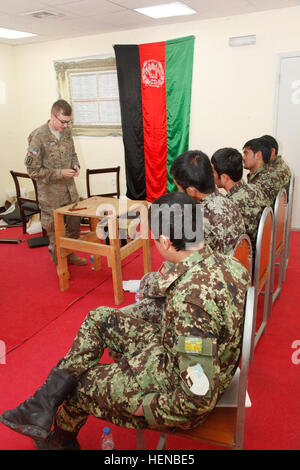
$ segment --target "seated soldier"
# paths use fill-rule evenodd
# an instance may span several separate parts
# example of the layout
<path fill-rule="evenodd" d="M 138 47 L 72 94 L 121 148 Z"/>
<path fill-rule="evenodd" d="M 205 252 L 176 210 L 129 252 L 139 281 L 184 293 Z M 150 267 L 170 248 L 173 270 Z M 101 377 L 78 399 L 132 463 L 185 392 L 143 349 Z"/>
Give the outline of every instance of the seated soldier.
<path fill-rule="evenodd" d="M 118 425 L 132 428 L 173 429 L 190 429 L 202 423 L 215 406 L 219 398 L 230 383 L 238 364 L 243 326 L 245 296 L 249 283 L 248 271 L 235 258 L 212 251 L 203 241 L 202 221 L 197 220 L 199 206 L 187 194 L 171 193 L 157 199 L 151 206 L 149 212 L 150 227 L 158 251 L 171 264 L 167 270 L 156 277 L 156 286 L 152 291 L 152 297 L 165 298 L 165 308 L 158 323 L 130 315 L 130 307 L 125 310 L 108 307 L 99 307 L 89 313 L 81 326 L 69 351 L 51 371 L 45 382 L 31 397 L 14 409 L 5 411 L 0 418 L 3 424 L 22 434 L 33 438 L 37 448 L 47 450 L 80 449 L 76 436 L 90 414 Z M 117 363 L 103 364 L 99 363 L 106 346 L 122 354 L 122 359 Z M 50 431 L 54 420 L 54 429 Z"/>
<path fill-rule="evenodd" d="M 244 168 L 249 170 L 247 177 L 248 184 L 249 183 L 257 185 L 263 194 L 265 201 L 265 206 L 269 206 L 273 208 L 277 194 L 282 187 L 281 178 L 269 170 L 269 165 L 271 154 L 271 146 L 266 139 L 258 138 L 247 141 L 243 148 L 243 154 Z"/>
<path fill-rule="evenodd" d="M 204 214 L 204 235 L 205 241 L 212 249 L 225 254 L 230 254 L 234 248 L 240 236 L 246 232 L 244 221 L 236 206 L 227 198 L 216 191 L 213 172 L 210 161 L 207 155 L 200 151 L 196 150 L 186 152 L 175 159 L 171 167 L 170 172 L 179 191 L 188 193 L 196 202 L 200 203 L 203 208 Z"/>
<path fill-rule="evenodd" d="M 244 220 L 246 231 L 251 241 L 253 250 L 255 249 L 258 227 L 262 212 L 265 206 L 263 195 L 257 186 L 253 184 L 248 184 L 242 179 L 243 173 L 243 161 L 241 153 L 237 149 L 231 148 L 223 148 L 216 151 L 213 155 L 211 159 L 214 174 L 215 182 L 218 188 L 223 188 L 227 192 L 226 197 L 233 201 L 238 208 Z"/>
<path fill-rule="evenodd" d="M 279 175 L 281 182 L 282 186 L 286 189 L 288 195 L 289 184 L 291 175 L 291 171 L 287 164 L 283 159 L 282 156 L 278 155 L 278 143 L 274 137 L 270 135 L 265 135 L 260 138 L 267 139 L 272 148 L 271 151 L 271 155 L 269 164 L 269 168 L 270 172 L 276 174 L 274 175 Z"/>

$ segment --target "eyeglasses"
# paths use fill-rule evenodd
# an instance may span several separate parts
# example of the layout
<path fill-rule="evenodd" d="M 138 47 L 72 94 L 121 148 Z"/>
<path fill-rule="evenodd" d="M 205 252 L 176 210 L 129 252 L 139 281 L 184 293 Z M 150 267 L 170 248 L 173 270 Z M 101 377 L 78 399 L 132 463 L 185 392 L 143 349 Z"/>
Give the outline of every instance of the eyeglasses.
<path fill-rule="evenodd" d="M 60 119 L 60 117 L 59 119 L 57 115 L 55 115 L 56 119 L 63 125 L 69 125 L 69 123 L 71 122 L 71 118 L 69 121 L 63 120 Z"/>

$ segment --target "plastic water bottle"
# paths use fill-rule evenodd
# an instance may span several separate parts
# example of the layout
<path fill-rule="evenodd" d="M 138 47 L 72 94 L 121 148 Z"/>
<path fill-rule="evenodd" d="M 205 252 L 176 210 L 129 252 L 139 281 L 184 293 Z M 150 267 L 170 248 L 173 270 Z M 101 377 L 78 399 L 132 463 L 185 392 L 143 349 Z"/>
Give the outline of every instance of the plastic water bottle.
<path fill-rule="evenodd" d="M 136 303 L 140 301 L 140 298 L 139 287 L 136 291 L 135 297 L 135 301 Z"/>
<path fill-rule="evenodd" d="M 94 260 L 94 256 L 92 254 L 90 257 L 91 265 L 91 269 L 94 270 L 94 265 L 93 264 Z"/>
<path fill-rule="evenodd" d="M 102 450 L 114 450 L 114 442 L 110 427 L 104 427 L 102 437 L 101 446 Z"/>

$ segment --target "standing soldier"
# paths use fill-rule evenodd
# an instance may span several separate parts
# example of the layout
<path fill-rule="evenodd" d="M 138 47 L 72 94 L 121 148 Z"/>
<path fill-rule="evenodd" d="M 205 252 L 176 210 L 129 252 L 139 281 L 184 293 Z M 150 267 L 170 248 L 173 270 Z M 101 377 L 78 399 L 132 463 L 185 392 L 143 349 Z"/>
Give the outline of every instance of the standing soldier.
<path fill-rule="evenodd" d="M 28 140 L 28 149 L 25 163 L 29 176 L 37 182 L 38 194 L 41 211 L 41 223 L 43 228 L 47 231 L 49 239 L 49 252 L 53 262 L 57 265 L 57 260 L 54 225 L 54 220 L 53 211 L 58 208 L 68 204 L 77 202 L 79 198 L 74 179 L 80 172 L 80 168 L 71 132 L 67 125 L 71 122 L 72 110 L 71 106 L 64 100 L 58 100 L 52 105 L 50 120 L 30 134 Z M 80 232 L 80 217 L 66 216 L 66 236 L 73 238 L 79 238 Z M 88 262 L 73 253 L 67 257 L 69 264 L 84 265 Z"/>
<path fill-rule="evenodd" d="M 79 449 L 77 435 L 90 414 L 118 425 L 135 428 L 170 429 L 190 429 L 202 423 L 215 406 L 218 400 L 231 381 L 239 361 L 243 322 L 245 297 L 249 282 L 249 273 L 235 258 L 212 251 L 209 246 L 204 246 L 202 223 L 197 216 L 199 205 L 185 193 L 169 193 L 153 202 L 150 208 L 150 226 L 156 247 L 169 264 L 166 270 L 161 270 L 150 292 L 153 298 L 165 299 L 165 307 L 158 322 L 154 322 L 154 317 L 147 321 L 146 310 L 144 319 L 131 315 L 131 307 L 119 310 L 109 307 L 99 307 L 89 313 L 79 330 L 69 352 L 51 371 L 44 385 L 38 389 L 34 395 L 16 408 L 3 413 L 0 418 L 3 424 L 20 433 L 32 437 L 37 448 L 46 450 Z M 98 364 L 106 346 L 119 353 L 123 356 L 118 363 Z M 54 429 L 49 433 L 55 415 Z M 147 309 L 149 299 L 145 299 Z"/>

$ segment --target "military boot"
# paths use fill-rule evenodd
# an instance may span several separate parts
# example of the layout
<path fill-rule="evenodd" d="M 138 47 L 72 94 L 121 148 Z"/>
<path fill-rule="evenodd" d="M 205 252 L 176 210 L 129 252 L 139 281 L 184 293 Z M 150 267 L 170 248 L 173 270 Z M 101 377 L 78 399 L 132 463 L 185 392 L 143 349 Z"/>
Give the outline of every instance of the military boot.
<path fill-rule="evenodd" d="M 44 441 L 40 441 L 34 440 L 34 444 L 37 450 L 80 450 L 80 446 L 76 438 L 78 433 L 74 432 L 65 431 L 57 426 L 55 422 L 54 429 L 50 431 L 49 435 L 47 437 Z"/>
<path fill-rule="evenodd" d="M 74 253 L 73 253 L 69 255 L 68 256 L 68 264 L 80 266 L 86 265 L 88 263 L 86 259 L 80 257 Z"/>
<path fill-rule="evenodd" d="M 14 409 L 5 411 L 0 417 L 0 421 L 11 429 L 19 433 L 30 437 L 37 440 L 42 440 L 46 439 L 51 428 L 57 409 L 69 393 L 73 391 L 78 381 L 67 372 L 54 367 L 51 371 L 44 384 L 36 391 L 34 395 Z"/>

